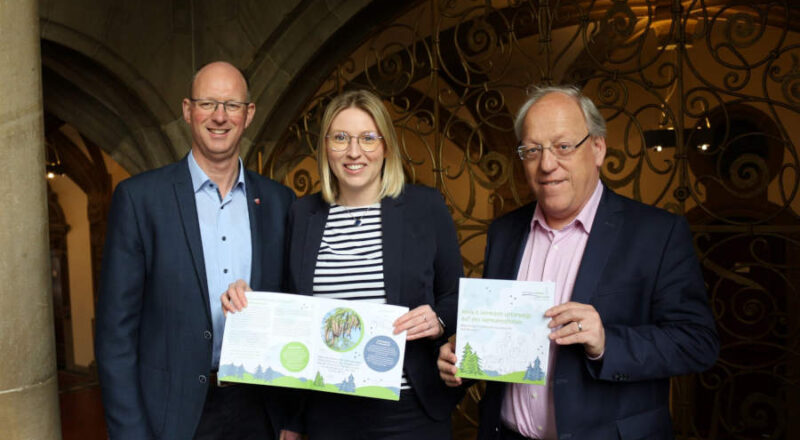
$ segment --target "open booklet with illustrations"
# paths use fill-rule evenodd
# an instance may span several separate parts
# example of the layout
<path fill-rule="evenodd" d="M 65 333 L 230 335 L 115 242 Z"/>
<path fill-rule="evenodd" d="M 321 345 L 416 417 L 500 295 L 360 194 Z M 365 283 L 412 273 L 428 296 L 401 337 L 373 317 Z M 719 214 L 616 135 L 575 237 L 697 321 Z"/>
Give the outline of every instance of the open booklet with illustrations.
<path fill-rule="evenodd" d="M 223 339 L 218 376 L 220 381 L 277 386 L 345 394 L 391 400 L 399 400 L 405 345 L 405 331 L 394 336 L 392 323 L 409 309 L 405 307 L 356 301 L 349 301 L 298 295 L 267 292 L 247 292 L 248 307 L 240 312 L 227 315 Z"/>
<path fill-rule="evenodd" d="M 462 278 L 460 282 L 456 344 L 457 376 L 467 378 L 517 383 L 544 384 L 547 379 L 550 341 L 548 337 L 551 330 L 548 326 L 549 318 L 544 317 L 544 312 L 553 305 L 555 283 Z"/>

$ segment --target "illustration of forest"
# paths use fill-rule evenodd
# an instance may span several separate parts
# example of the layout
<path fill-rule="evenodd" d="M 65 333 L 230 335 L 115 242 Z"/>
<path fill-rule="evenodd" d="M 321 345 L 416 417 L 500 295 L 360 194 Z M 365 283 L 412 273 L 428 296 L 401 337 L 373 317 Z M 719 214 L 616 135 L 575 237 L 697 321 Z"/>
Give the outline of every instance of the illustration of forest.
<path fill-rule="evenodd" d="M 360 341 L 362 330 L 362 325 L 361 320 L 357 313 L 351 309 L 345 308 L 337 308 L 326 316 L 323 323 L 323 338 L 326 345 L 332 349 L 338 351 L 345 351 L 351 348 Z"/>
<path fill-rule="evenodd" d="M 481 360 L 476 351 L 475 353 L 468 342 L 464 347 L 459 368 L 462 374 L 483 376 L 487 374 L 481 370 L 480 362 Z"/>

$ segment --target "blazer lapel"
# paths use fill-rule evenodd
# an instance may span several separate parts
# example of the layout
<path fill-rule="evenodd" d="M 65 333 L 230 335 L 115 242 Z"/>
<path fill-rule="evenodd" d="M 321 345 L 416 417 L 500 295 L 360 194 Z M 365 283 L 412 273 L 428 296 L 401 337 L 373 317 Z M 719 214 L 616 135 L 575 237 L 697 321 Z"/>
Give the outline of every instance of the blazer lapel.
<path fill-rule="evenodd" d="M 581 262 L 574 286 L 571 299 L 577 302 L 588 303 L 599 283 L 603 272 L 623 226 L 623 217 L 620 212 L 621 207 L 615 194 L 604 185 L 603 192 Z"/>
<path fill-rule="evenodd" d="M 535 207 L 535 202 L 526 206 L 520 215 L 514 217 L 514 221 L 507 227 L 495 234 L 492 239 L 490 261 L 485 261 L 484 277 L 511 280 L 516 280 L 530 230 L 530 225 Z M 500 262 L 494 262 L 497 258 Z"/>
<path fill-rule="evenodd" d="M 514 271 L 506 274 L 506 279 L 516 280 L 519 269 L 527 243 L 530 232 L 530 227 L 533 216 L 533 210 L 531 210 L 531 215 L 523 218 L 524 221 L 517 225 L 513 229 L 511 243 L 518 243 L 515 252 L 510 252 L 504 257 L 509 260 L 502 266 L 513 270 Z M 535 204 L 531 205 L 535 207 Z"/>
<path fill-rule="evenodd" d="M 208 287 L 203 255 L 203 251 L 199 225 L 197 215 L 195 196 L 188 167 L 188 162 L 185 157 L 180 163 L 177 169 L 176 179 L 174 183 L 174 190 L 179 210 L 184 232 L 191 255 L 195 271 L 201 290 L 199 293 L 204 304 L 209 322 L 211 322 L 211 317 L 208 293 Z"/>
<path fill-rule="evenodd" d="M 256 183 L 244 169 L 240 171 L 245 173 L 246 199 L 249 217 L 251 240 L 251 263 L 250 286 L 262 286 L 261 282 L 262 274 L 260 269 L 262 266 L 264 237 L 262 235 L 262 227 L 263 221 L 260 189 Z"/>
<path fill-rule="evenodd" d="M 402 278 L 403 244 L 405 233 L 402 208 L 403 202 L 403 194 L 396 198 L 385 197 L 381 202 L 383 260 L 383 269 L 386 294 L 388 303 L 402 305 L 401 301 L 403 282 Z"/>
<path fill-rule="evenodd" d="M 313 294 L 313 285 L 314 273 L 325 224 L 328 217 L 329 209 L 329 205 L 322 200 L 321 195 L 317 194 L 318 202 L 309 213 L 308 221 L 303 244 L 303 261 L 301 267 L 299 293 L 309 295 Z"/>

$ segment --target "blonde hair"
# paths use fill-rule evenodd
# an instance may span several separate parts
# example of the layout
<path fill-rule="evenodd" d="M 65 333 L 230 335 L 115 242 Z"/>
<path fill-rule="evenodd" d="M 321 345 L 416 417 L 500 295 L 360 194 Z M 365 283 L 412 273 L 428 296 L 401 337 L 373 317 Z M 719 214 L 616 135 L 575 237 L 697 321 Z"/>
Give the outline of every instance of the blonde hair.
<path fill-rule="evenodd" d="M 327 135 L 333 120 L 341 111 L 350 108 L 357 108 L 369 114 L 375 123 L 379 133 L 383 137 L 384 149 L 384 162 L 381 177 L 381 189 L 379 193 L 379 199 L 386 197 L 396 198 L 402 191 L 405 181 L 397 136 L 393 126 L 391 117 L 380 98 L 366 90 L 351 90 L 336 96 L 327 106 L 323 115 L 318 143 L 317 154 L 322 196 L 327 203 L 334 203 L 339 194 L 338 178 L 330 171 L 325 135 Z"/>

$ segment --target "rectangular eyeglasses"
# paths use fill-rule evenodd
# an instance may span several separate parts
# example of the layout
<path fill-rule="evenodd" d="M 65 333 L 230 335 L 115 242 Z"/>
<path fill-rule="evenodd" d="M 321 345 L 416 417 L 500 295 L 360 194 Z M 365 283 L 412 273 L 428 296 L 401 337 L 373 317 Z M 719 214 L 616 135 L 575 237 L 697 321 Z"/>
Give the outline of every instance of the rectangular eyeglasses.
<path fill-rule="evenodd" d="M 578 149 L 591 135 L 589 132 L 581 141 L 574 145 L 562 142 L 545 147 L 542 145 L 527 146 L 523 144 L 518 146 L 517 149 L 518 154 L 521 160 L 537 160 L 541 158 L 544 150 L 548 149 L 559 159 L 568 157 Z"/>

